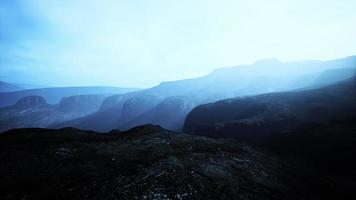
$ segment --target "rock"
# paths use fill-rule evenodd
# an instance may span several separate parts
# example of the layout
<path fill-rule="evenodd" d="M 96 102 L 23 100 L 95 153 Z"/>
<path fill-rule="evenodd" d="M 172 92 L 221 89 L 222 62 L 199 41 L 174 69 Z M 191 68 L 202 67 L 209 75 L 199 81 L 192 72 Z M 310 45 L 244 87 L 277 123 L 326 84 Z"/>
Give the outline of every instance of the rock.
<path fill-rule="evenodd" d="M 17 101 L 15 106 L 18 108 L 26 109 L 27 108 L 33 108 L 44 107 L 48 106 L 47 102 L 46 101 L 43 97 L 39 96 L 29 96 L 27 97 L 21 98 L 21 99 Z"/>
<path fill-rule="evenodd" d="M 339 190 L 337 183 L 330 188 L 329 181 L 325 181 L 324 177 L 304 165 L 297 162 L 285 162 L 273 154 L 248 143 L 237 140 L 217 140 L 201 137 L 173 133 L 158 126 L 149 125 L 135 128 L 125 132 L 114 132 L 102 134 L 74 129 L 21 129 L 9 131 L 0 135 L 0 200 L 14 194 L 13 199 L 20 199 L 25 193 L 29 199 L 90 199 L 133 199 L 138 196 L 147 199 L 292 199 L 321 199 L 341 197 L 345 196 L 348 190 Z M 150 145 L 150 141 L 169 141 L 167 142 L 155 142 Z"/>

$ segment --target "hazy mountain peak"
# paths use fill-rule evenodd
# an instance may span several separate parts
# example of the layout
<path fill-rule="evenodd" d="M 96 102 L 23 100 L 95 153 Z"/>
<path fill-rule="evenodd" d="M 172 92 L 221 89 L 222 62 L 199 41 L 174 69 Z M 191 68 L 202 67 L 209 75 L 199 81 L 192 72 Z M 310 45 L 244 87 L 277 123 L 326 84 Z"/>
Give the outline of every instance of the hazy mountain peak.
<path fill-rule="evenodd" d="M 20 90 L 24 89 L 24 88 L 17 85 L 1 81 L 0 82 L 0 92 L 11 92 Z"/>
<path fill-rule="evenodd" d="M 278 64 L 282 64 L 282 62 L 276 58 L 265 58 L 267 59 L 262 59 L 258 60 L 253 64 L 257 65 L 269 65 Z"/>

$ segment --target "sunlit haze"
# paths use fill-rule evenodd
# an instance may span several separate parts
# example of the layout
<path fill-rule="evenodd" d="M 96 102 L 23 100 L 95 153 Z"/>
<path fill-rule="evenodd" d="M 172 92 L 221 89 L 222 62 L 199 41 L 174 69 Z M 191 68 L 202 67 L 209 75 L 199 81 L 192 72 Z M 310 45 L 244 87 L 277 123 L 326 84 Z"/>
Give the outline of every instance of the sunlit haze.
<path fill-rule="evenodd" d="M 104 0 L 97 1 L 91 0 L 0 0 L 0 79 L 9 82 L 54 86 L 107 85 L 127 87 L 150 87 L 165 81 L 189 78 L 204 75 L 220 67 L 233 66 L 253 63 L 257 60 L 267 58 L 276 58 L 282 61 L 313 59 L 327 60 L 356 54 L 356 0 L 253 0 L 249 1 L 233 0 Z"/>

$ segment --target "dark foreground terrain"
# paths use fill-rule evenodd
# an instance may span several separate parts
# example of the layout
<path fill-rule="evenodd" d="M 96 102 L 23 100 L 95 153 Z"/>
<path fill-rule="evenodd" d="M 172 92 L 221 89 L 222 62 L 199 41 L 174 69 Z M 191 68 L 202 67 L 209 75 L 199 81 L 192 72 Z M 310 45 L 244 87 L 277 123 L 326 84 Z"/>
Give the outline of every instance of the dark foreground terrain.
<path fill-rule="evenodd" d="M 282 160 L 273 154 L 240 140 L 224 139 L 217 140 L 203 137 L 180 134 L 175 134 L 159 127 L 146 125 L 134 128 L 126 132 L 113 131 L 107 134 L 101 134 L 69 128 L 56 130 L 48 129 L 17 129 L 0 134 L 0 199 L 246 199 L 352 199 L 352 184 L 346 184 L 316 169 L 301 161 L 291 160 Z"/>

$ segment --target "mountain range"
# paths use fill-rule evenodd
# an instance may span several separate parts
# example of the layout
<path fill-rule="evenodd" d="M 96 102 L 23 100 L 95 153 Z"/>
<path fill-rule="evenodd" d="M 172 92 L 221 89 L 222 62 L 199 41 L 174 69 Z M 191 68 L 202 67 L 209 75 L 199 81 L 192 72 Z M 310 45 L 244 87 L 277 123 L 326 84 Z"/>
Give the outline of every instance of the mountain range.
<path fill-rule="evenodd" d="M 262 60 L 250 65 L 217 69 L 208 75 L 196 78 L 162 83 L 154 87 L 142 90 L 122 88 L 100 87 L 25 89 L 18 91 L 0 93 L 0 161 L 0 199 L 245 199 L 355 199 L 356 177 L 354 156 L 356 152 L 356 55 L 340 59 L 327 61 L 313 61 L 283 62 L 273 59 Z"/>
<path fill-rule="evenodd" d="M 124 94 L 108 97 L 103 103 L 99 111 L 91 115 L 61 124 L 52 127 L 65 127 L 69 126 L 89 130 L 104 132 L 113 129 L 125 130 L 138 125 L 149 124 L 157 124 L 170 130 L 181 131 L 183 127 L 185 118 L 192 109 L 198 105 L 239 96 L 248 96 L 274 92 L 290 91 L 292 90 L 317 88 L 349 78 L 354 75 L 356 67 L 356 56 L 341 59 L 326 61 L 309 61 L 291 62 L 283 63 L 276 60 L 263 60 L 250 65 L 218 69 L 205 76 L 196 78 L 177 81 L 164 82 L 157 86 L 152 88 Z"/>
<path fill-rule="evenodd" d="M 64 97 L 79 95 L 94 95 L 96 94 L 109 96 L 115 94 L 117 94 L 139 90 L 134 88 L 120 88 L 116 87 L 96 86 L 91 86 L 89 87 L 57 87 L 47 88 L 25 89 L 21 89 L 23 90 L 9 92 L 9 91 L 0 93 L 0 107 L 9 106 L 15 104 L 19 100 L 24 97 L 31 96 L 41 96 L 50 104 L 54 104 L 58 103 Z"/>
<path fill-rule="evenodd" d="M 127 88 L 103 87 L 85 87 L 51 88 L 34 89 L 3 93 L 0 93 L 0 106 L 5 108 L 0 110 L 0 123 L 4 124 L 1 130 L 24 127 L 50 127 L 54 128 L 73 127 L 101 132 L 105 132 L 115 129 L 126 130 L 139 125 L 150 124 L 156 124 L 168 129 L 176 131 L 182 131 L 186 117 L 194 108 L 200 105 L 230 98 L 250 96 L 280 92 L 285 92 L 320 88 L 349 78 L 354 76 L 356 67 L 356 55 L 345 58 L 327 61 L 297 61 L 284 63 L 274 59 L 261 60 L 251 65 L 245 65 L 218 69 L 207 75 L 197 78 L 166 82 L 152 88 L 139 90 Z M 29 110 L 20 110 L 14 106 L 18 100 L 31 96 L 41 96 L 56 112 L 47 112 L 46 118 L 51 120 L 29 120 L 25 123 L 20 120 L 13 120 L 17 118 L 28 118 Z M 75 107 L 85 107 L 79 112 L 70 105 L 70 100 L 76 99 L 72 96 L 82 96 L 80 102 L 74 103 Z M 42 107 L 38 113 L 35 108 L 30 111 L 32 117 L 43 119 L 43 111 Z M 64 110 L 72 114 L 63 117 Z M 82 98 L 86 95 L 92 95 L 92 98 Z M 94 107 L 91 101 L 96 102 Z M 93 95 L 97 95 L 94 100 Z M 57 112 L 59 108 L 62 112 Z"/>
<path fill-rule="evenodd" d="M 25 89 L 24 87 L 19 86 L 15 84 L 8 83 L 6 82 L 0 81 L 0 93 L 9 92 L 17 91 Z"/>
<path fill-rule="evenodd" d="M 0 132 L 11 129 L 27 127 L 27 128 L 34 127 L 40 127 L 44 128 L 50 126 L 51 124 L 58 123 L 74 119 L 91 114 L 98 110 L 106 95 L 79 95 L 77 96 L 64 97 L 58 104 L 49 104 L 43 97 L 39 96 L 30 96 L 24 97 L 17 101 L 15 105 L 0 108 Z"/>

